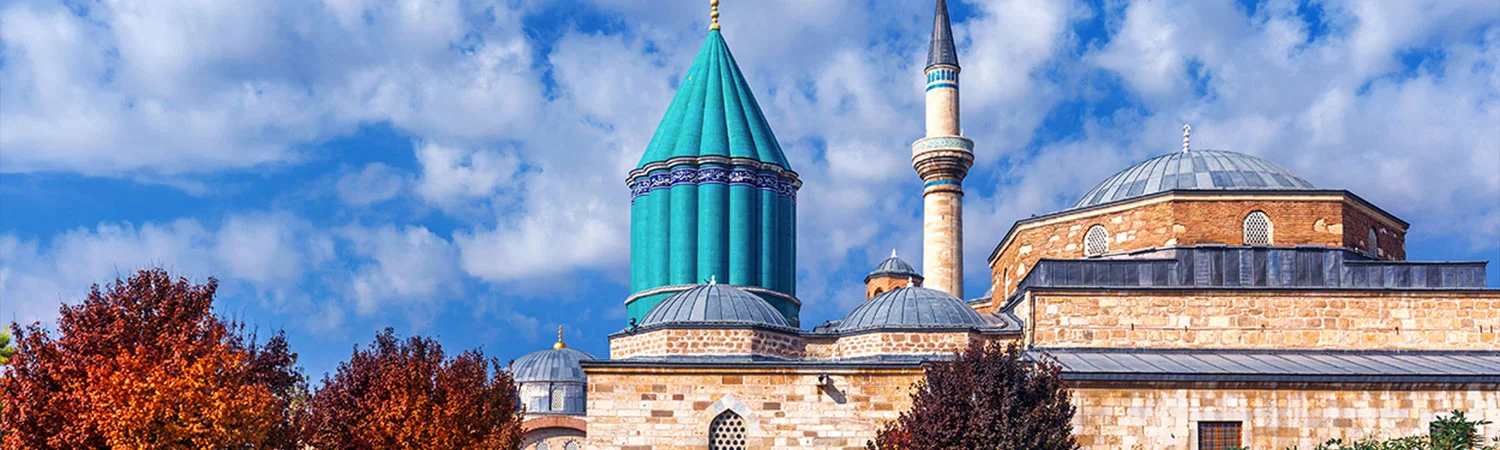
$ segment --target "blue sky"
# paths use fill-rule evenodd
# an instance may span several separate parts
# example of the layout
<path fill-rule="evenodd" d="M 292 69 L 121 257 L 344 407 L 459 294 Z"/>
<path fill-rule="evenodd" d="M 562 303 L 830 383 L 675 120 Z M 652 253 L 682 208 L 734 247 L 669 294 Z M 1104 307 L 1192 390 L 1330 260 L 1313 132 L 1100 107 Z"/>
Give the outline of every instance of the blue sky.
<path fill-rule="evenodd" d="M 53 321 L 58 303 L 78 302 L 90 285 L 156 265 L 196 280 L 218 277 L 221 310 L 264 330 L 285 329 L 307 372 L 317 378 L 384 327 L 436 337 L 453 350 L 476 347 L 507 360 L 549 345 L 559 324 L 571 346 L 606 356 L 606 335 L 623 328 L 628 271 L 628 195 L 623 176 L 637 161 L 707 30 L 707 1 L 359 0 L 223 2 L 65 1 L 0 1 L 0 315 L 6 321 Z M 1102 179 L 1135 161 L 1178 149 L 1181 123 L 1194 125 L 1193 145 L 1260 155 L 1298 172 L 1320 187 L 1349 189 L 1412 223 L 1407 256 L 1422 260 L 1500 260 L 1500 8 L 1480 1 L 951 1 L 963 75 L 964 132 L 976 141 L 977 163 L 966 185 L 966 290 L 977 295 L 988 288 L 984 257 L 1016 219 L 1064 208 Z M 919 265 L 920 183 L 909 165 L 909 143 L 922 135 L 922 75 L 932 10 L 930 0 L 727 0 L 722 5 L 724 34 L 794 167 L 807 181 L 799 196 L 799 287 L 805 324 L 838 318 L 862 300 L 861 277 L 893 248 Z M 1500 264 L 1490 265 L 1491 286 L 1500 280 Z"/>

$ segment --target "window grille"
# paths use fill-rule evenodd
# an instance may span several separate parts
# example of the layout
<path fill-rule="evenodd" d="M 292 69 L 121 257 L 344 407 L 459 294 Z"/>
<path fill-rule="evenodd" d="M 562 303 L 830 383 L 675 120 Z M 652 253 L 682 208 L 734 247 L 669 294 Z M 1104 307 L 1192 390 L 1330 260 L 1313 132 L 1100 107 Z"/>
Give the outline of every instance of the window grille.
<path fill-rule="evenodd" d="M 1268 245 L 1272 243 L 1272 225 L 1267 215 L 1260 211 L 1254 211 L 1245 217 L 1243 224 L 1244 245 Z"/>
<path fill-rule="evenodd" d="M 1241 422 L 1198 422 L 1199 435 L 1198 450 L 1225 450 L 1242 448 L 1242 426 Z"/>
<path fill-rule="evenodd" d="M 1376 229 L 1372 227 L 1369 231 L 1367 243 L 1367 252 L 1373 256 L 1378 256 L 1378 238 Z"/>
<path fill-rule="evenodd" d="M 549 410 L 554 412 L 558 411 L 562 411 L 566 409 L 566 398 L 564 390 L 562 387 L 554 387 L 551 391 L 550 407 Z"/>
<path fill-rule="evenodd" d="M 580 448 L 579 444 L 575 441 L 569 441 L 564 445 L 564 450 L 579 450 Z"/>
<path fill-rule="evenodd" d="M 709 450 L 743 450 L 747 448 L 745 436 L 746 430 L 743 418 L 731 411 L 725 411 L 715 418 L 710 424 L 709 437 Z"/>
<path fill-rule="evenodd" d="M 1095 225 L 1088 230 L 1085 237 L 1085 256 L 1098 256 L 1108 252 L 1109 246 L 1109 233 L 1103 226 Z"/>
<path fill-rule="evenodd" d="M 549 450 L 549 445 L 545 442 L 538 442 L 535 447 L 535 450 Z"/>

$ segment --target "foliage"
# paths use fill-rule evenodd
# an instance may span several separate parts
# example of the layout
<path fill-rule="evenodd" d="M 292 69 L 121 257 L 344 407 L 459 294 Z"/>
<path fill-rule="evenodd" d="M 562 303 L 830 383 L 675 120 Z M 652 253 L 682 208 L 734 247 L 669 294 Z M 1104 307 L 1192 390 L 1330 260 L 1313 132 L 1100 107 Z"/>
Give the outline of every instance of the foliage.
<path fill-rule="evenodd" d="M 12 338 L 9 327 L 0 328 L 0 365 L 8 364 L 9 360 L 15 354 L 15 349 L 11 342 Z"/>
<path fill-rule="evenodd" d="M 103 291 L 95 284 L 82 304 L 61 307 L 55 335 L 38 323 L 14 330 L 19 351 L 11 361 L 8 375 L 0 382 L 6 395 L 8 412 L 0 421 L 5 433 L 4 447 L 37 449 L 150 448 L 296 448 L 291 400 L 305 387 L 304 377 L 293 367 L 297 356 L 289 351 L 284 335 L 278 333 L 261 346 L 239 323 L 216 317 L 211 309 L 218 282 L 197 285 L 180 278 L 174 281 L 164 270 L 143 270 L 123 282 L 118 279 Z"/>
<path fill-rule="evenodd" d="M 925 378 L 915 385 L 912 408 L 880 431 L 875 442 L 866 445 L 873 449 L 1077 449 L 1070 422 L 1075 411 L 1060 377 L 1060 366 L 1051 361 L 1028 361 L 1017 344 L 975 343 L 950 363 L 936 364 L 926 370 Z"/>
<path fill-rule="evenodd" d="M 1448 416 L 1438 416 L 1432 424 L 1432 431 L 1429 435 L 1411 436 L 1385 440 L 1370 438 L 1346 443 L 1341 439 L 1331 439 L 1317 446 L 1312 450 L 1500 450 L 1500 437 L 1496 437 L 1492 445 L 1484 445 L 1478 428 L 1491 422 L 1484 420 L 1471 420 L 1461 411 L 1454 411 Z M 1297 450 L 1294 446 L 1286 450 Z M 1239 450 L 1249 450 L 1248 446 Z"/>
<path fill-rule="evenodd" d="M 466 449 L 470 448 L 513 449 L 519 447 L 521 414 L 515 384 L 496 359 L 486 357 L 478 350 L 467 351 L 450 359 L 446 358 L 439 343 L 429 338 L 413 337 L 401 342 L 388 327 L 367 349 L 355 349 L 350 361 L 342 362 L 333 377 L 324 376 L 324 386 L 311 396 L 304 411 L 302 435 L 305 443 L 316 449 Z"/>

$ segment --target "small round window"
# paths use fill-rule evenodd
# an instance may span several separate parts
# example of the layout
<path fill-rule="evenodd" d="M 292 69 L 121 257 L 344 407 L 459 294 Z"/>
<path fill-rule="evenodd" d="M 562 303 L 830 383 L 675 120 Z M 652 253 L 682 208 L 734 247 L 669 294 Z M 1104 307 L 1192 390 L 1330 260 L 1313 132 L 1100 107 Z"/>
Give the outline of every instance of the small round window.
<path fill-rule="evenodd" d="M 1103 226 L 1095 225 L 1088 230 L 1085 237 L 1084 248 L 1085 256 L 1097 256 L 1105 254 L 1109 251 L 1109 233 Z"/>

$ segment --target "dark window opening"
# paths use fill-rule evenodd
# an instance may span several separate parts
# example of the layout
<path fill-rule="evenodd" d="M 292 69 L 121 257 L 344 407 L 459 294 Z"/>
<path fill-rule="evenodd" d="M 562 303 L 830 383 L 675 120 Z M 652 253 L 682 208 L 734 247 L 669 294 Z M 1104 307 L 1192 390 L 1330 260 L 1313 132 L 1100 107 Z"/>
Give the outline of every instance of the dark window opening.
<path fill-rule="evenodd" d="M 1237 449 L 1242 447 L 1242 422 L 1198 422 L 1199 435 L 1198 444 L 1198 450 L 1222 450 Z"/>

